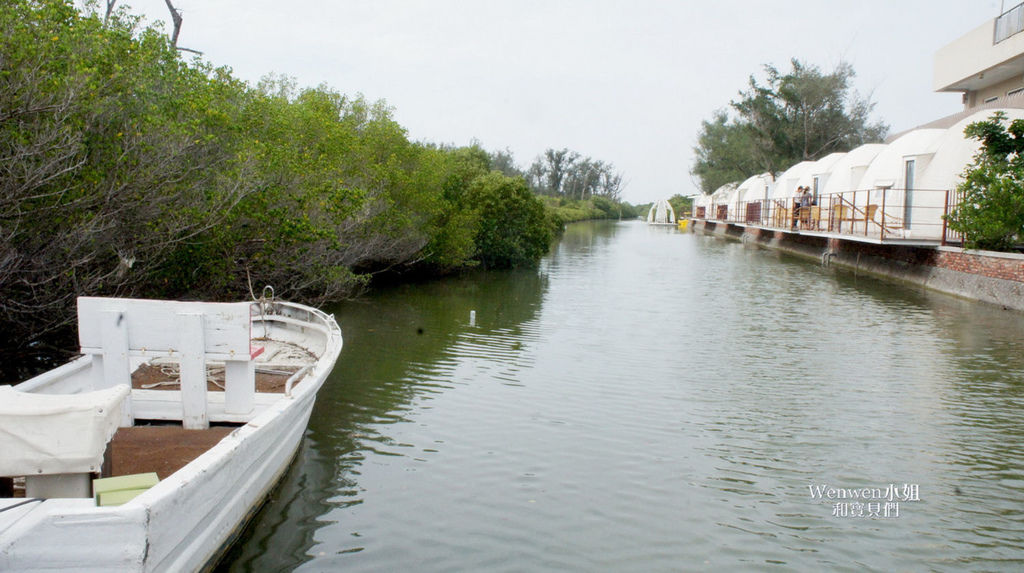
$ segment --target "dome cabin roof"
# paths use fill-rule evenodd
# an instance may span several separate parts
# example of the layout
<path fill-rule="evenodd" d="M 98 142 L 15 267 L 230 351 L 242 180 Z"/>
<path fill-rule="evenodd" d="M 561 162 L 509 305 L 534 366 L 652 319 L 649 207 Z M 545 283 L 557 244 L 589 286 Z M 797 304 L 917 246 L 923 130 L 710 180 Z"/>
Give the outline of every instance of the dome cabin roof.
<path fill-rule="evenodd" d="M 797 196 L 796 188 L 804 183 L 800 183 L 804 177 L 809 177 L 815 163 L 815 161 L 803 161 L 791 167 L 776 178 L 776 184 L 772 191 L 771 199 L 789 199 Z"/>
<path fill-rule="evenodd" d="M 820 193 L 831 175 L 833 166 L 840 161 L 847 154 L 845 152 L 832 153 L 813 162 L 807 169 L 800 173 L 797 186 L 806 186 Z M 814 181 L 816 177 L 818 180 L 817 188 L 815 188 Z"/>
<path fill-rule="evenodd" d="M 916 180 L 915 187 L 919 189 L 942 190 L 953 190 L 962 180 L 962 174 L 967 165 L 972 163 L 975 155 L 981 146 L 980 141 L 965 136 L 964 131 L 969 124 L 989 119 L 994 112 L 1001 111 L 1006 115 L 1008 121 L 1024 118 L 1024 109 L 986 109 L 963 119 L 947 129 L 945 133 L 933 143 L 928 151 L 931 156 L 927 166 Z"/>
<path fill-rule="evenodd" d="M 845 154 L 831 166 L 829 175 L 819 190 L 820 193 L 832 193 L 848 191 L 857 189 L 865 172 L 873 159 L 887 147 L 885 144 L 876 143 L 862 145 Z"/>
<path fill-rule="evenodd" d="M 733 182 L 720 186 L 712 196 L 712 204 L 719 206 L 727 206 L 724 215 L 726 219 L 730 219 L 735 215 L 737 190 L 737 182 Z M 716 217 L 721 217 L 721 207 L 716 207 Z"/>
<path fill-rule="evenodd" d="M 737 182 L 732 182 L 720 186 L 712 195 L 712 203 L 719 204 L 729 203 L 733 201 L 735 197 L 737 188 Z"/>
<path fill-rule="evenodd" d="M 903 187 L 901 180 L 904 173 L 905 160 L 910 156 L 926 156 L 931 145 L 946 133 L 946 129 L 919 129 L 908 132 L 890 143 L 871 161 L 858 186 L 861 189 L 873 189 L 885 187 Z"/>
<path fill-rule="evenodd" d="M 770 195 L 774 182 L 770 174 L 766 173 L 762 173 L 748 178 L 737 186 L 736 197 L 737 201 L 742 202 L 756 201 L 764 199 Z"/>

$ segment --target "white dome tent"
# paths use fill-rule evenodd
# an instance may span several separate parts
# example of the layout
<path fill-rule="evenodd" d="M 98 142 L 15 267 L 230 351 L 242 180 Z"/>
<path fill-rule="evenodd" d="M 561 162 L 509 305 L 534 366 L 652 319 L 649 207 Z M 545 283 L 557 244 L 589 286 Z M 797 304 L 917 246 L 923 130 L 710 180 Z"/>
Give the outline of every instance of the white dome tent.
<path fill-rule="evenodd" d="M 736 203 L 741 211 L 735 215 L 743 222 L 750 223 L 761 223 L 763 204 L 770 196 L 774 181 L 769 173 L 763 173 L 746 178 L 736 189 Z"/>
<path fill-rule="evenodd" d="M 711 204 L 711 196 L 700 192 L 694 199 L 693 206 L 694 216 L 700 218 L 707 218 L 710 214 L 709 212 Z"/>
<path fill-rule="evenodd" d="M 909 132 L 892 141 L 871 161 L 860 182 L 860 191 L 844 195 L 842 203 L 853 208 L 855 212 L 865 212 L 867 218 L 884 225 L 887 234 L 898 234 L 903 237 L 910 237 L 910 204 L 904 191 L 908 182 L 907 162 L 912 160 L 915 171 L 923 171 L 932 158 L 929 150 L 946 133 L 947 129 L 918 129 Z M 878 215 L 880 211 L 884 216 L 884 220 Z M 911 173 L 911 187 L 913 177 Z"/>
<path fill-rule="evenodd" d="M 782 201 L 788 204 L 788 201 L 798 196 L 796 190 L 798 186 L 802 185 L 801 181 L 809 176 L 816 162 L 814 161 L 804 161 L 792 166 L 776 178 L 777 183 L 772 192 L 771 199 L 775 200 Z"/>
<path fill-rule="evenodd" d="M 741 202 L 747 202 L 761 200 L 769 198 L 775 182 L 769 173 L 763 173 L 752 176 L 743 181 L 737 188 L 737 200 Z"/>
<path fill-rule="evenodd" d="M 823 186 L 820 190 L 821 193 L 828 194 L 853 190 L 858 188 L 862 178 L 873 159 L 886 148 L 885 144 L 864 144 L 848 152 L 831 166 L 830 173 Z"/>
<path fill-rule="evenodd" d="M 647 223 L 652 224 L 676 224 L 676 218 L 674 210 L 670 203 L 664 199 L 660 199 L 652 205 L 647 217 Z"/>
<path fill-rule="evenodd" d="M 792 224 L 793 216 L 793 200 L 799 195 L 796 191 L 802 179 L 810 173 L 815 163 L 814 161 L 803 161 L 791 167 L 776 178 L 776 185 L 772 188 L 767 207 L 767 211 L 765 215 L 774 227 L 788 227 Z"/>
<path fill-rule="evenodd" d="M 963 132 L 969 124 L 986 120 L 997 111 L 1004 112 L 1007 122 L 1017 119 L 1024 119 L 1024 109 L 986 109 L 961 120 L 947 130 L 945 134 L 933 143 L 928 150 L 928 162 L 917 166 L 917 176 L 912 189 L 914 236 L 921 238 L 939 237 L 941 233 L 941 215 L 946 211 L 946 191 L 953 193 L 962 181 L 962 175 L 966 167 L 973 162 L 975 153 L 981 148 L 981 142 L 975 139 L 966 137 Z"/>
<path fill-rule="evenodd" d="M 705 220 L 743 225 L 854 237 L 861 241 L 908 244 L 931 244 L 945 241 L 948 234 L 942 217 L 957 200 L 956 189 L 961 182 L 965 168 L 972 163 L 981 142 L 963 135 L 967 125 L 991 118 L 997 111 L 1005 114 L 1004 124 L 1024 117 L 1024 108 L 989 108 L 969 114 L 960 114 L 932 124 L 950 127 L 922 127 L 901 134 L 886 144 L 864 144 L 848 152 L 834 153 L 815 161 L 804 161 L 790 167 L 773 179 L 770 174 L 755 175 L 741 182 L 722 185 L 713 194 L 697 196 L 694 204 Z M 798 187 L 809 187 L 816 197 L 806 210 L 795 202 Z"/>
<path fill-rule="evenodd" d="M 735 200 L 737 188 L 737 184 L 734 182 L 720 186 L 711 196 L 711 202 L 713 206 L 713 212 L 708 215 L 708 219 L 729 220 L 733 220 L 735 213 Z"/>
<path fill-rule="evenodd" d="M 799 174 L 799 178 L 797 186 L 802 186 L 810 188 L 816 199 L 821 193 L 833 173 L 833 168 L 848 154 L 845 152 L 835 152 L 815 161 L 805 170 Z"/>

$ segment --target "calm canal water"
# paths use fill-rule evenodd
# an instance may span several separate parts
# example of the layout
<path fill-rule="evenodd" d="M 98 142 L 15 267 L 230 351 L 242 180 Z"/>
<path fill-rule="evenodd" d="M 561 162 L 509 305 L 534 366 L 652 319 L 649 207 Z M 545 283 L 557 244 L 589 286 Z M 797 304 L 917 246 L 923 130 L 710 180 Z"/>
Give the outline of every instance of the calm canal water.
<path fill-rule="evenodd" d="M 231 571 L 447 571 L 914 570 L 1022 570 L 1024 564 L 1024 316 L 999 309 L 854 275 L 733 242 L 635 223 L 574 224 L 537 271 L 488 274 L 390 289 L 334 309 L 345 334 L 345 347 L 338 365 L 320 395 L 295 466 L 223 567 Z"/>

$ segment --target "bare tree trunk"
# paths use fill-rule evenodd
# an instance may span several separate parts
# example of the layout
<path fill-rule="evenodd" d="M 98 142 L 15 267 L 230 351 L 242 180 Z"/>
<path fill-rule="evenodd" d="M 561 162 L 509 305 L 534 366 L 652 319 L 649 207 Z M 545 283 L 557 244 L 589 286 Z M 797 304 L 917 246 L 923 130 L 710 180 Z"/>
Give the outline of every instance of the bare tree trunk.
<path fill-rule="evenodd" d="M 171 38 L 172 47 L 177 48 L 177 43 L 182 23 L 182 17 L 179 10 L 175 8 L 170 0 L 164 0 L 169 10 L 174 26 Z"/>
<path fill-rule="evenodd" d="M 171 40 L 172 47 L 180 51 L 185 51 L 201 55 L 204 52 L 188 48 L 181 47 L 177 45 L 179 35 L 183 19 L 179 10 L 175 8 L 170 0 L 164 0 L 169 10 L 174 26 L 170 40 Z"/>
<path fill-rule="evenodd" d="M 104 18 L 104 23 L 107 23 L 113 10 L 117 0 L 106 0 L 106 12 Z"/>

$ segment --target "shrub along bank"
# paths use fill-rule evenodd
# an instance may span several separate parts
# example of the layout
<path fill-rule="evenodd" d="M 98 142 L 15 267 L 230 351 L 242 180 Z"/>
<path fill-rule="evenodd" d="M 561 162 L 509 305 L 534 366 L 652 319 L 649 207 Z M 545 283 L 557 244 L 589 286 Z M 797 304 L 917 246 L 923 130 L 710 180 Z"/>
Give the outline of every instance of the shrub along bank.
<path fill-rule="evenodd" d="M 96 295 L 235 300 L 253 285 L 273 284 L 279 296 L 316 303 L 348 297 L 365 287 L 373 274 L 392 268 L 440 275 L 479 265 L 494 268 L 536 263 L 563 221 L 546 209 L 521 178 L 500 174 L 495 156 L 477 147 L 454 147 L 412 142 L 384 103 L 344 95 L 326 86 L 299 89 L 290 79 L 269 77 L 254 87 L 200 60 L 186 61 L 160 32 L 141 27 L 137 18 L 123 12 L 108 19 L 80 12 L 66 0 L 8 0 L 0 14 L 0 345 L 7 381 L 31 353 L 46 353 L 48 341 L 69 342 L 77 295 Z"/>

